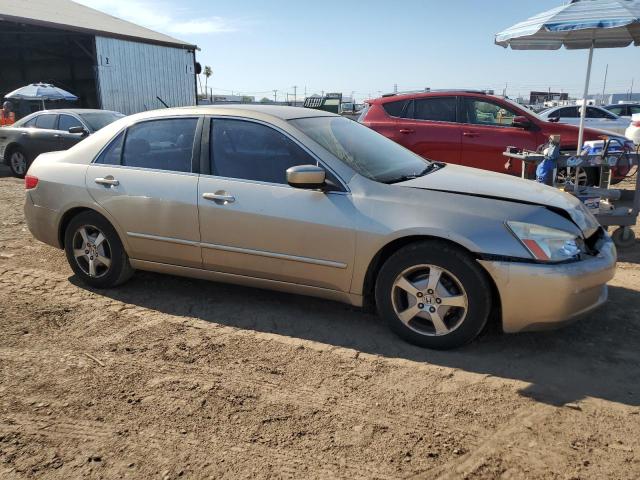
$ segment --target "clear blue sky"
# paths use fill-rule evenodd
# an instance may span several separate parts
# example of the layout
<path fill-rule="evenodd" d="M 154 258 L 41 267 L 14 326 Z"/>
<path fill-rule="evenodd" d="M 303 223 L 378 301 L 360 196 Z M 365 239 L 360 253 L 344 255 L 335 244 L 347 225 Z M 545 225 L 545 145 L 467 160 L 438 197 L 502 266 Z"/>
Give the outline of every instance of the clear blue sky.
<path fill-rule="evenodd" d="M 199 45 L 198 60 L 204 65 L 210 65 L 215 73 L 208 83 L 215 93 L 239 92 L 252 95 L 273 97 L 272 89 L 278 89 L 279 99 L 286 92 L 293 93 L 293 85 L 298 85 L 298 94 L 328 91 L 355 92 L 358 99 L 392 90 L 396 82 L 400 91 L 423 88 L 490 88 L 501 91 L 506 86 L 508 95 L 526 94 L 533 89 L 554 89 L 581 95 L 587 60 L 587 51 L 565 51 L 535 52 L 506 50 L 493 44 L 494 34 L 534 14 L 562 4 L 563 0 L 522 1 L 518 0 L 391 0 L 309 2 L 288 0 L 208 0 L 78 0 L 88 5 Z M 602 92 L 605 65 L 609 64 L 607 92 L 627 92 L 635 78 L 634 91 L 640 92 L 640 46 L 622 49 L 604 49 L 595 51 L 591 93 Z"/>

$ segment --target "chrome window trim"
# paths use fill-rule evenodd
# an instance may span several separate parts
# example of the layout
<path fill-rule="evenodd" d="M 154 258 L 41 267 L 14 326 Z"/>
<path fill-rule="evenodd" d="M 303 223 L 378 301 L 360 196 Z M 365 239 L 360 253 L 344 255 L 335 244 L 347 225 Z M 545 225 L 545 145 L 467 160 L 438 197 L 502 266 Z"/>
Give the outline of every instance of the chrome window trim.
<path fill-rule="evenodd" d="M 331 173 L 339 182 L 344 191 L 341 192 L 331 191 L 324 193 L 350 193 L 350 190 L 342 178 L 303 143 L 281 128 L 268 122 L 262 120 L 239 116 L 221 115 L 205 115 L 213 121 L 216 119 L 222 119 L 247 121 L 259 124 L 274 129 L 292 141 L 301 148 L 316 161 L 319 166 L 321 166 Z M 248 183 L 255 183 L 265 185 L 269 185 L 278 186 L 286 188 L 294 188 L 287 184 L 260 181 L 256 180 L 234 178 L 210 174 L 200 174 L 204 177 L 208 177 L 219 178 L 228 180 L 241 181 Z"/>

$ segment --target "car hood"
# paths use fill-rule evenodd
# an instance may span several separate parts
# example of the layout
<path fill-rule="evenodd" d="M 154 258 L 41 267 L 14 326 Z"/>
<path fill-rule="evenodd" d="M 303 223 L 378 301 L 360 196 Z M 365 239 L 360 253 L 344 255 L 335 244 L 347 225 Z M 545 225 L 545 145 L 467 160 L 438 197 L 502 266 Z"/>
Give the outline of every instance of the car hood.
<path fill-rule="evenodd" d="M 591 236 L 599 226 L 598 222 L 582 203 L 574 196 L 551 187 L 530 180 L 526 180 L 508 175 L 458 165 L 449 164 L 445 167 L 421 177 L 396 184 L 397 186 L 415 188 L 489 198 L 543 206 L 555 210 L 559 209 L 567 213 L 573 221 L 587 237 Z"/>

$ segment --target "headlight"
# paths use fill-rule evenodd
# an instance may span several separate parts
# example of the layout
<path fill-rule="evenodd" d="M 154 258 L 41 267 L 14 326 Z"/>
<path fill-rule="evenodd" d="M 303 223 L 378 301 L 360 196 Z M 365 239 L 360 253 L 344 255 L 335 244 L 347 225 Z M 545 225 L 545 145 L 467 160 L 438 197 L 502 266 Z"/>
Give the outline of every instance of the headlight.
<path fill-rule="evenodd" d="M 507 225 L 511 232 L 517 237 L 536 260 L 547 262 L 557 262 L 571 259 L 577 257 L 581 252 L 580 244 L 582 243 L 580 237 L 565 231 L 546 227 L 538 225 L 512 221 L 508 221 Z"/>

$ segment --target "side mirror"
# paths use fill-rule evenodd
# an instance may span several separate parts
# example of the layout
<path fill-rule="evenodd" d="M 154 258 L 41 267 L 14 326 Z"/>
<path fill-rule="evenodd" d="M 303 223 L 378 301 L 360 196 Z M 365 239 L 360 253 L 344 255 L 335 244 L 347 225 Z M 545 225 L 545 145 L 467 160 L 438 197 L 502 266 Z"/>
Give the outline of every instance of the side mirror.
<path fill-rule="evenodd" d="M 286 173 L 287 181 L 290 186 L 303 189 L 317 189 L 321 188 L 325 185 L 326 173 L 324 169 L 316 165 L 300 165 L 287 168 Z"/>
<path fill-rule="evenodd" d="M 512 125 L 517 128 L 528 129 L 531 127 L 531 123 L 529 119 L 527 117 L 523 116 L 517 116 L 513 118 L 513 120 Z"/>
<path fill-rule="evenodd" d="M 71 134 L 77 134 L 88 135 L 88 133 L 86 129 L 82 126 L 73 126 L 68 129 L 68 132 Z"/>
<path fill-rule="evenodd" d="M 559 121 L 559 117 L 551 117 L 547 119 L 549 120 L 547 121 L 554 123 L 558 123 Z"/>

